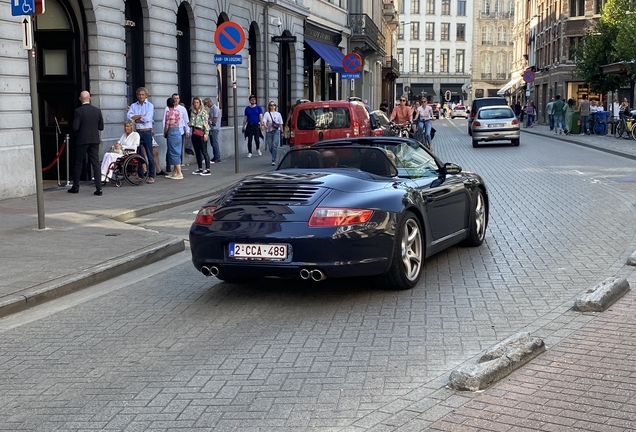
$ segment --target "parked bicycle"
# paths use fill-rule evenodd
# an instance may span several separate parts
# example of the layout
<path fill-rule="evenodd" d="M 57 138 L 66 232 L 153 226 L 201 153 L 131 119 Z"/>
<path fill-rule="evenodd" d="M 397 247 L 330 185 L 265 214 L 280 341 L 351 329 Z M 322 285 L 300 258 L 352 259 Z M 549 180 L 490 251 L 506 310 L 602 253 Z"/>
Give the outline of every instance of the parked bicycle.
<path fill-rule="evenodd" d="M 636 140 L 636 121 L 634 121 L 636 117 L 636 110 L 631 110 L 630 115 L 626 115 L 621 112 L 619 117 L 619 121 L 616 126 L 614 134 L 615 138 L 619 139 L 623 137 L 626 139 L 632 138 L 632 139 Z"/>

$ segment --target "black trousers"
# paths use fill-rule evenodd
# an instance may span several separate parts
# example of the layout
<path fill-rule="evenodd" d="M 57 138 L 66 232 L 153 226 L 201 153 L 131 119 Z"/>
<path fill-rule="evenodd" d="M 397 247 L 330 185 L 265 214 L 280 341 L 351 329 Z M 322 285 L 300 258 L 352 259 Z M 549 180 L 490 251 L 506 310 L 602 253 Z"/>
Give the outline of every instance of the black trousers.
<path fill-rule="evenodd" d="M 210 159 L 209 155 L 207 151 L 207 141 L 203 142 L 203 137 L 192 134 L 191 139 L 194 150 L 197 163 L 199 169 L 203 169 L 203 164 L 205 164 L 205 168 L 209 170 L 210 166 Z"/>
<path fill-rule="evenodd" d="M 248 123 L 246 129 L 246 136 L 248 141 L 247 144 L 249 153 L 252 153 L 252 141 L 254 140 L 256 147 L 257 152 L 260 147 L 260 140 L 259 142 L 261 132 L 259 123 Z"/>
<path fill-rule="evenodd" d="M 73 188 L 79 189 L 79 179 L 86 154 L 88 153 L 90 163 L 92 167 L 95 186 L 97 190 L 102 190 L 101 175 L 101 167 L 99 161 L 99 150 L 100 144 L 96 143 L 94 144 L 82 144 L 76 146 L 75 163 L 75 168 L 73 176 Z"/>

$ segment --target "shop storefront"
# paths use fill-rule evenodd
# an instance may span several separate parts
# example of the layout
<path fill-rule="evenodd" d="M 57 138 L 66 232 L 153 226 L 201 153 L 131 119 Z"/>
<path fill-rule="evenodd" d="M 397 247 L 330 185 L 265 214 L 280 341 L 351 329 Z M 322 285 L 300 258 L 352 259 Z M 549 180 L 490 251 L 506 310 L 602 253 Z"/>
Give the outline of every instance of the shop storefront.
<path fill-rule="evenodd" d="M 341 98 L 341 89 L 339 75 L 344 72 L 342 65 L 344 54 L 338 46 L 342 39 L 341 35 L 308 23 L 305 24 L 304 43 L 304 98 L 312 101 L 327 100 L 337 100 Z"/>

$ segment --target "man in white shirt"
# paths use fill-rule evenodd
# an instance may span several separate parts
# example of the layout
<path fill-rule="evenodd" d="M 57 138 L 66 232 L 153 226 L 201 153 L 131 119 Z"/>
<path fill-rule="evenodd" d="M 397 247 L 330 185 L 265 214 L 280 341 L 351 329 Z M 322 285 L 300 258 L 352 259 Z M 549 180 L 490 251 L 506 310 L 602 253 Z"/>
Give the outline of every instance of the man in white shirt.
<path fill-rule="evenodd" d="M 221 162 L 220 148 L 219 145 L 218 138 L 221 126 L 221 113 L 217 104 L 213 103 L 210 98 L 206 98 L 202 101 L 208 112 L 208 121 L 210 128 L 209 138 L 213 152 L 212 160 L 210 161 L 212 164 Z"/>
<path fill-rule="evenodd" d="M 173 93 L 172 98 L 174 101 L 174 108 L 179 112 L 180 118 L 180 122 L 179 129 L 182 136 L 182 141 L 184 134 L 187 139 L 190 135 L 190 129 L 188 125 L 189 121 L 188 113 L 185 107 L 180 104 L 180 97 L 178 93 Z M 170 109 L 166 106 L 162 120 L 162 130 L 166 129 L 165 128 L 165 117 L 167 112 Z M 170 172 L 170 167 L 168 164 L 167 153 L 166 155 L 166 172 Z M 186 148 L 183 145 L 182 148 Z"/>
<path fill-rule="evenodd" d="M 554 98 L 552 98 L 550 102 L 547 103 L 546 108 L 546 112 L 548 113 L 550 130 L 551 131 L 555 128 L 554 119 L 553 108 Z"/>

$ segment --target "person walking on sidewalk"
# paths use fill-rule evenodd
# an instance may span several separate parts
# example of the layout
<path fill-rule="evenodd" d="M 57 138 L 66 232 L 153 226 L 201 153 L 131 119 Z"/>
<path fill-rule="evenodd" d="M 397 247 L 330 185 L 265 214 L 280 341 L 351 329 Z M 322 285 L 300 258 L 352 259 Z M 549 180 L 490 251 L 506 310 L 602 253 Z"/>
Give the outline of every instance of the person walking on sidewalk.
<path fill-rule="evenodd" d="M 573 114 L 575 111 L 575 104 L 574 99 L 570 98 L 564 108 L 565 126 L 566 124 L 565 133 L 566 135 L 570 135 L 573 128 Z"/>
<path fill-rule="evenodd" d="M 588 124 L 589 118 L 591 111 L 591 106 L 587 94 L 584 94 L 581 101 L 579 102 L 578 109 L 580 113 L 581 130 L 580 133 L 583 134 L 588 134 Z"/>
<path fill-rule="evenodd" d="M 203 101 L 204 105 L 207 109 L 208 113 L 208 121 L 210 128 L 210 132 L 209 132 L 211 148 L 213 153 L 211 163 L 220 163 L 221 161 L 220 149 L 218 140 L 221 124 L 221 113 L 219 107 L 209 98 L 205 98 Z"/>
<path fill-rule="evenodd" d="M 280 145 L 280 139 L 281 129 L 283 122 L 282 116 L 276 109 L 276 104 L 271 100 L 268 105 L 268 109 L 266 113 L 263 117 L 266 134 L 265 137 L 265 146 L 270 151 L 272 159 L 272 166 L 276 166 L 277 152 Z"/>
<path fill-rule="evenodd" d="M 191 137 L 196 159 L 197 161 L 198 169 L 192 172 L 192 174 L 197 175 L 207 176 L 211 175 L 210 168 L 210 159 L 207 150 L 207 144 L 209 133 L 208 113 L 204 108 L 201 101 L 198 97 L 193 98 L 190 122 L 189 126 L 192 128 L 192 133 Z M 203 163 L 205 163 L 205 169 L 203 169 Z"/>
<path fill-rule="evenodd" d="M 138 101 L 130 105 L 127 115 L 128 119 L 136 122 L 136 130 L 140 136 L 140 148 L 137 152 L 141 155 L 145 154 L 148 164 L 148 176 L 147 183 L 151 184 L 155 182 L 156 170 L 152 147 L 152 135 L 153 127 L 154 105 L 147 100 L 148 94 L 145 87 L 139 87 L 136 92 Z"/>
<path fill-rule="evenodd" d="M 174 102 L 174 109 L 179 113 L 180 119 L 179 129 L 182 143 L 180 147 L 183 148 L 183 137 L 185 136 L 186 139 L 190 137 L 190 129 L 188 125 L 189 121 L 188 113 L 185 107 L 180 104 L 180 95 L 177 93 L 173 93 L 172 98 Z M 170 165 L 172 165 L 168 162 L 169 156 L 168 152 L 166 152 L 166 172 L 171 172 Z M 165 131 L 165 120 L 167 112 L 169 108 L 167 106 L 164 110 L 163 122 L 164 120 L 163 128 Z M 161 171 L 158 175 L 165 175 L 165 172 Z M 180 156 L 179 164 L 182 164 L 181 153 Z M 181 173 L 181 170 L 178 171 Z"/>
<path fill-rule="evenodd" d="M 163 119 L 164 131 L 163 133 L 167 143 L 167 164 L 173 167 L 171 173 L 164 176 L 169 179 L 178 180 L 184 179 L 181 169 L 182 141 L 182 130 L 183 122 L 181 118 L 180 112 L 175 105 L 175 100 L 172 98 L 167 98 L 167 110 Z"/>
<path fill-rule="evenodd" d="M 248 141 L 247 145 L 248 147 L 248 158 L 252 158 L 252 141 L 255 140 L 256 151 L 260 157 L 262 154 L 260 147 L 261 126 L 263 122 L 263 111 L 261 107 L 256 104 L 256 97 L 253 95 L 249 95 L 249 101 L 250 105 L 245 108 L 243 126 L 242 130 Z"/>
<path fill-rule="evenodd" d="M 535 117 L 536 113 L 533 100 L 532 102 L 531 100 L 525 110 L 525 112 L 528 118 L 527 119 L 527 127 L 532 128 L 533 126 L 533 121 Z"/>
<path fill-rule="evenodd" d="M 549 127 L 550 131 L 554 130 L 554 125 L 555 127 L 554 120 L 554 116 L 552 112 L 553 102 L 554 104 L 554 98 L 551 98 L 551 100 L 546 106 L 546 111 L 548 114 L 549 123 Z"/>
<path fill-rule="evenodd" d="M 552 112 L 554 116 L 555 128 L 555 134 L 562 134 L 564 108 L 565 104 L 563 100 L 561 100 L 561 95 L 557 94 L 554 102 Z"/>
<path fill-rule="evenodd" d="M 103 131 L 104 125 L 102 113 L 100 109 L 90 104 L 90 93 L 87 91 L 81 91 L 79 99 L 82 105 L 74 110 L 73 130 L 77 132 L 76 141 L 75 164 L 73 178 L 73 186 L 66 192 L 73 193 L 79 193 L 79 179 L 81 172 L 84 159 L 87 153 L 92 167 L 95 187 L 96 187 L 95 195 L 102 196 L 102 191 L 101 174 L 99 161 L 100 131 Z"/>

